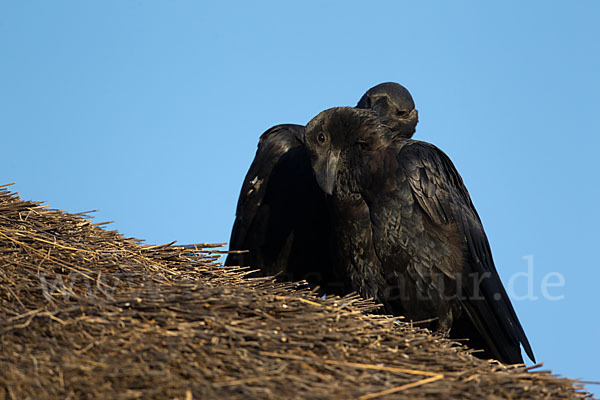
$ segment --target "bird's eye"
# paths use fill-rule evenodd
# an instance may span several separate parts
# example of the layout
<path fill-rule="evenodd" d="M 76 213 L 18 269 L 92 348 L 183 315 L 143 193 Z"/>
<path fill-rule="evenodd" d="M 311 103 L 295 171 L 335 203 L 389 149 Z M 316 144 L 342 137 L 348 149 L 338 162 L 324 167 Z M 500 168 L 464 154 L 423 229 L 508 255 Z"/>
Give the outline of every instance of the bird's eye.
<path fill-rule="evenodd" d="M 320 143 L 324 143 L 325 141 L 325 135 L 323 133 L 319 133 L 317 137 L 317 139 Z"/>

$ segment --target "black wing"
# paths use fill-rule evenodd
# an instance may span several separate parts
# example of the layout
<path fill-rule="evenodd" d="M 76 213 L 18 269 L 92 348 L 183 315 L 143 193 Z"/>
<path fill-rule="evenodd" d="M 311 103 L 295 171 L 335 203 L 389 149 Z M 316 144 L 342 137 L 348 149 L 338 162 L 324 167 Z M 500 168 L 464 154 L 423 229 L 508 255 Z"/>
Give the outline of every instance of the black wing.
<path fill-rule="evenodd" d="M 263 133 L 259 139 L 258 148 L 254 159 L 244 179 L 236 209 L 236 217 L 230 239 L 230 250 L 253 250 L 249 253 L 233 254 L 228 255 L 225 265 L 255 266 L 259 265 L 263 266 L 265 257 L 259 249 L 263 249 L 267 242 L 267 221 L 270 205 L 263 205 L 269 184 L 275 169 L 285 155 L 292 150 L 302 145 L 304 126 L 288 124 L 274 126 Z"/>
<path fill-rule="evenodd" d="M 245 178 L 237 205 L 236 218 L 232 231 L 229 250 L 248 250 L 248 253 L 230 254 L 224 264 L 258 267 L 266 274 L 284 273 L 281 278 L 287 280 L 300 280 L 305 279 L 311 283 L 322 286 L 330 278 L 326 275 L 329 267 L 329 223 L 324 195 L 317 185 L 303 141 L 304 126 L 287 124 L 276 126 L 268 130 L 261 136 L 255 158 Z"/>
<path fill-rule="evenodd" d="M 499 360 L 510 363 L 522 362 L 520 344 L 522 344 L 528 356 L 535 361 L 531 347 L 496 270 L 488 241 L 481 222 L 462 179 L 450 159 L 438 148 L 428 143 L 412 141 L 400 150 L 398 160 L 407 177 L 415 198 L 422 209 L 435 225 L 458 230 L 457 234 L 466 242 L 467 259 L 460 272 L 464 278 L 473 274 L 481 278 L 479 285 L 474 279 L 465 279 L 464 284 L 465 296 L 459 296 L 463 309 L 487 346 L 488 350 Z"/>

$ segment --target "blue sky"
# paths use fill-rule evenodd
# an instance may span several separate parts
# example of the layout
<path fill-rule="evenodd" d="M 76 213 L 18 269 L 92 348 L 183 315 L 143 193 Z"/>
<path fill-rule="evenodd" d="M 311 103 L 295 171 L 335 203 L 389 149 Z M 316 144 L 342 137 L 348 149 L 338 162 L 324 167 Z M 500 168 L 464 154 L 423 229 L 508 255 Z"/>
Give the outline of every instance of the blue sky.
<path fill-rule="evenodd" d="M 593 1 L 561 2 L 554 1 L 508 2 L 493 5 L 479 1 L 377 2 L 336 1 L 289 4 L 274 2 L 120 1 L 84 2 L 0 1 L 0 131 L 3 139 L 0 184 L 13 182 L 23 198 L 48 202 L 52 207 L 74 212 L 98 209 L 96 221 L 114 221 L 113 228 L 151 243 L 227 242 L 241 183 L 254 154 L 259 135 L 274 123 L 306 123 L 321 110 L 338 105 L 354 105 L 365 90 L 381 81 L 399 81 L 411 91 L 421 115 L 415 138 L 435 143 L 451 157 L 464 179 L 485 226 L 503 282 L 513 281 L 513 302 L 539 360 L 550 370 L 574 378 L 600 380 L 598 369 L 600 328 L 599 302 L 600 264 L 597 255 L 600 220 L 598 205 L 600 74 L 600 3 Z"/>

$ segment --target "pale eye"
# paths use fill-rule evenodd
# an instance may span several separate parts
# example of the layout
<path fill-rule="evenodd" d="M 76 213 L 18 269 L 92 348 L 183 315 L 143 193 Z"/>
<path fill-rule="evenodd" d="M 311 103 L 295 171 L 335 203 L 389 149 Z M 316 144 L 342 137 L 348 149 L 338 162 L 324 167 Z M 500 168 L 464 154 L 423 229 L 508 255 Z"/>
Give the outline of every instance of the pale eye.
<path fill-rule="evenodd" d="M 325 141 L 325 135 L 323 133 L 319 133 L 317 137 L 317 139 L 320 143 L 324 143 Z"/>

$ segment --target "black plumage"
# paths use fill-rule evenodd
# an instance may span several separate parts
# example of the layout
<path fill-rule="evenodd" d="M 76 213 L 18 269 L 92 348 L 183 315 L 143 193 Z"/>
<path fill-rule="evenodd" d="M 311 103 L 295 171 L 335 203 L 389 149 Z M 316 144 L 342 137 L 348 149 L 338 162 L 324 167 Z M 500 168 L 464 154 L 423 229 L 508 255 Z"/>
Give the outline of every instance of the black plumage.
<path fill-rule="evenodd" d="M 450 333 L 450 337 L 470 339 L 468 346 L 484 350 L 481 357 L 497 359 L 505 363 L 522 363 L 521 343 L 530 359 L 535 359 L 530 345 L 496 271 L 485 232 L 462 179 L 449 158 L 433 145 L 396 135 L 369 111 L 349 108 L 335 108 L 323 112 L 308 123 L 305 134 L 305 143 L 318 184 L 329 196 L 335 253 L 332 257 L 338 276 L 343 276 L 346 290 L 354 290 L 383 304 L 385 311 L 397 315 L 403 315 L 414 321 L 425 321 L 422 326 Z"/>
<path fill-rule="evenodd" d="M 240 194 L 230 241 L 230 250 L 249 250 L 245 253 L 228 255 L 225 264 L 257 267 L 264 274 L 279 274 L 280 280 L 306 280 L 313 285 L 319 285 L 326 293 L 341 293 L 345 289 L 331 267 L 333 263 L 330 242 L 330 213 L 324 194 L 317 185 L 304 144 L 304 125 L 285 124 L 272 127 L 261 135 L 256 155 L 244 180 Z M 374 109 L 382 122 L 388 125 L 395 133 L 409 138 L 414 132 L 419 117 L 411 96 L 407 89 L 396 83 L 387 82 L 369 89 L 361 98 L 357 107 Z"/>
<path fill-rule="evenodd" d="M 327 209 L 324 195 L 316 183 L 303 142 L 304 126 L 289 124 L 273 126 L 261 135 L 255 157 L 245 178 L 239 198 L 230 241 L 230 250 L 247 250 L 238 254 L 233 253 L 228 255 L 225 265 L 251 266 L 259 269 L 262 274 L 269 275 L 280 274 L 279 278 L 285 280 L 307 280 L 312 284 L 334 290 L 326 284 L 334 279 L 327 273 L 331 263 L 328 242 L 330 236 Z"/>
<path fill-rule="evenodd" d="M 397 134 L 404 137 L 410 137 L 414 134 L 416 126 L 418 122 L 418 112 L 415 108 L 415 104 L 409 91 L 401 85 L 391 82 L 386 82 L 375 86 L 369 89 L 360 99 L 356 107 L 360 109 L 370 109 L 376 114 L 379 120 Z"/>

